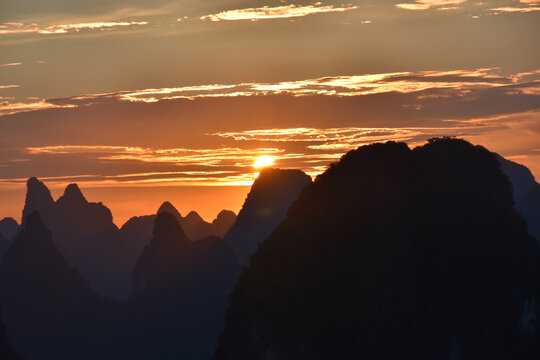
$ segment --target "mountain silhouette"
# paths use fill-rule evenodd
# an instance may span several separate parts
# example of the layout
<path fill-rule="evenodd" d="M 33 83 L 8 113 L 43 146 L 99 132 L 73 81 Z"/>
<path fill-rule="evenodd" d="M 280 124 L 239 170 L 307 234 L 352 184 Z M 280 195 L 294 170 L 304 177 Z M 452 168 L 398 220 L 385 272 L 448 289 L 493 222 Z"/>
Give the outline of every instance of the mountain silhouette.
<path fill-rule="evenodd" d="M 461 140 L 445 138 L 430 140 L 426 145 L 410 150 L 406 144 L 390 142 L 361 147 L 348 153 L 304 189 L 299 198 L 291 207 L 286 218 L 270 236 L 261 243 L 248 268 L 242 274 L 231 297 L 224 330 L 215 353 L 215 359 L 429 359 L 538 359 L 540 339 L 538 318 L 535 311 L 540 306 L 540 246 L 527 232 L 524 220 L 514 208 L 511 184 L 501 170 L 494 154 Z"/>
<path fill-rule="evenodd" d="M 226 242 L 234 249 L 239 261 L 243 264 L 247 264 L 251 256 L 256 250 L 260 242 L 270 235 L 270 234 L 285 217 L 290 206 L 298 197 L 302 189 L 311 182 L 311 178 L 300 170 L 269 169 L 263 169 L 253 184 L 236 221 L 225 237 Z"/>
<path fill-rule="evenodd" d="M 71 184 L 67 186 L 62 196 L 55 202 L 46 186 L 36 178 L 30 178 L 27 182 L 27 192 L 23 216 L 23 224 L 28 215 L 34 211 L 39 211 L 46 226 L 52 232 L 55 245 L 71 266 L 75 267 L 88 282 L 92 288 L 98 293 L 124 299 L 129 293 L 130 275 L 132 268 L 126 258 L 130 244 L 121 241 L 118 229 L 114 223 L 110 210 L 101 203 L 88 202 L 76 184 Z"/>
<path fill-rule="evenodd" d="M 15 237 L 19 228 L 19 225 L 15 219 L 8 217 L 5 218 L 1 220 L 0 221 L 0 234 L 4 235 L 5 239 L 11 240 Z"/>
<path fill-rule="evenodd" d="M 45 226 L 39 214 L 35 212 L 26 214 L 23 227 L 4 256 L 0 264 L 0 290 L 4 320 L 14 346 L 17 351 L 29 359 L 68 359 L 81 358 L 82 350 L 90 344 L 86 342 L 96 330 L 96 322 L 99 317 L 95 315 L 95 310 L 99 308 L 99 298 L 94 294 L 85 280 L 75 269 L 68 264 L 53 243 L 51 234 Z"/>
<path fill-rule="evenodd" d="M 504 158 L 497 154 L 497 159 L 501 165 L 501 169 L 509 179 L 512 184 L 513 188 L 513 196 L 517 207 L 524 199 L 527 193 L 532 186 L 536 184 L 535 178 L 529 169 L 523 165 L 517 163 Z"/>
<path fill-rule="evenodd" d="M 212 236 L 193 242 L 189 240 L 177 218 L 169 212 L 163 211 L 156 216 L 152 238 L 143 251 L 133 271 L 133 294 L 126 305 L 129 309 L 132 326 L 127 326 L 131 334 L 128 338 L 140 345 L 126 356 L 131 359 L 165 358 L 208 359 L 214 347 L 221 329 L 226 308 L 226 300 L 238 276 L 240 268 L 232 252 L 222 239 Z"/>
<path fill-rule="evenodd" d="M 207 223 L 195 212 L 191 212 L 184 218 L 174 206 L 166 200 L 159 208 L 155 214 L 159 214 L 164 212 L 171 213 L 181 225 L 187 236 L 191 241 L 196 240 L 213 235 L 223 237 L 230 228 L 236 219 L 234 212 L 223 209 L 212 223 Z M 156 215 L 145 215 L 133 217 L 126 222 L 120 229 L 120 235 L 123 243 L 128 244 L 124 251 L 130 267 L 132 270 L 142 250 L 152 236 Z"/>
<path fill-rule="evenodd" d="M 518 209 L 523 216 L 527 222 L 529 232 L 540 242 L 540 184 L 537 183 L 531 186 L 521 202 L 518 206 Z"/>
<path fill-rule="evenodd" d="M 537 240 L 540 241 L 540 185 L 536 181 L 530 170 L 524 166 L 503 158 L 497 155 L 502 170 L 507 175 L 513 186 L 513 192 L 515 205 L 517 209 L 527 222 L 529 233 L 536 237 Z"/>

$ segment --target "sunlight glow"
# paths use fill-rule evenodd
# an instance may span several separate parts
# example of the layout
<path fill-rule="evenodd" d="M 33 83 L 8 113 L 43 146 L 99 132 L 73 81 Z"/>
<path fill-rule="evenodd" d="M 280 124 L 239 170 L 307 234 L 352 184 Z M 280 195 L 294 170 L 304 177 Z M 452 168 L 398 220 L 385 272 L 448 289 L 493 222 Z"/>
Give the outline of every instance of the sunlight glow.
<path fill-rule="evenodd" d="M 270 156 L 259 156 L 255 161 L 253 165 L 253 167 L 258 168 L 270 166 L 275 164 L 275 158 Z"/>

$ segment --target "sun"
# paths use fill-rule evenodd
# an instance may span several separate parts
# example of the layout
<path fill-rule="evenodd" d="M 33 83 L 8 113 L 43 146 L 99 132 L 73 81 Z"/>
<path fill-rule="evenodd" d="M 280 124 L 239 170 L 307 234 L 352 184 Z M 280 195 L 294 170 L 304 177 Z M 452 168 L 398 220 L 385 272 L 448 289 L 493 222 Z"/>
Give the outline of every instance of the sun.
<path fill-rule="evenodd" d="M 253 167 L 258 168 L 270 166 L 275 164 L 275 158 L 271 156 L 259 156 L 261 157 L 257 157 L 253 165 Z"/>

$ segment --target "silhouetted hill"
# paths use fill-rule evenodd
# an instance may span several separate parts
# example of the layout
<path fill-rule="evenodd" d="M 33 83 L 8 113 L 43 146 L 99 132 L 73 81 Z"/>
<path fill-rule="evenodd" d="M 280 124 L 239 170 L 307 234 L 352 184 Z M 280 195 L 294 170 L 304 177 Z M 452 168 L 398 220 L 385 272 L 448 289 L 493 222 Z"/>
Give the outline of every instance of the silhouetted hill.
<path fill-rule="evenodd" d="M 523 200 L 529 190 L 532 186 L 536 184 L 535 179 L 530 170 L 526 167 L 522 165 L 512 161 L 506 159 L 497 154 L 497 158 L 501 166 L 502 171 L 507 175 L 509 179 L 513 186 L 513 193 L 516 206 L 518 206 Z"/>
<path fill-rule="evenodd" d="M 93 293 L 85 280 L 66 262 L 53 243 L 51 233 L 47 230 L 38 213 L 26 214 L 24 225 L 0 263 L 0 289 L 4 320 L 14 346 L 19 352 L 29 359 L 66 359 L 85 358 L 83 348 L 92 346 L 93 340 L 91 334 L 95 334 L 97 317 L 94 313 L 98 307 L 98 297 Z"/>
<path fill-rule="evenodd" d="M 230 228 L 236 219 L 234 212 L 223 209 L 212 223 L 207 223 L 195 212 L 191 212 L 184 218 L 170 202 L 166 201 L 159 208 L 156 214 L 167 212 L 173 214 L 184 230 L 188 238 L 193 241 L 212 235 L 223 237 Z M 156 215 L 147 215 L 134 217 L 127 221 L 120 229 L 121 238 L 124 243 L 129 243 L 129 262 L 134 266 L 136 261 L 142 250 L 152 236 L 152 230 L 156 219 Z"/>
<path fill-rule="evenodd" d="M 220 238 L 212 236 L 193 242 L 188 239 L 176 217 L 172 214 L 164 211 L 157 215 L 151 241 L 144 249 L 133 272 L 133 294 L 127 305 L 131 315 L 129 316 L 132 326 L 128 326 L 131 335 L 127 338 L 139 345 L 126 357 L 131 359 L 166 358 L 205 359 L 209 358 L 223 324 L 227 296 L 231 291 L 239 272 L 239 266 L 232 252 Z"/>
<path fill-rule="evenodd" d="M 540 242 L 540 184 L 536 183 L 532 186 L 531 186 L 521 202 L 518 206 L 518 209 L 523 216 L 527 222 L 529 232 Z"/>
<path fill-rule="evenodd" d="M 52 232 L 55 245 L 71 266 L 75 267 L 83 276 L 94 290 L 100 293 L 119 298 L 126 297 L 129 291 L 130 275 L 132 268 L 125 258 L 129 245 L 121 241 L 117 227 L 114 223 L 110 210 L 101 203 L 88 202 L 76 184 L 69 184 L 62 195 L 55 203 L 46 186 L 35 178 L 30 178 L 27 183 L 27 193 L 23 215 L 23 222 L 31 211 L 39 211 L 47 227 Z"/>
<path fill-rule="evenodd" d="M 24 208 L 22 214 L 23 223 L 28 215 L 36 211 L 41 213 L 45 222 L 53 214 L 55 203 L 48 188 L 35 177 L 30 177 L 27 182 L 27 190 Z"/>
<path fill-rule="evenodd" d="M 242 264 L 248 264 L 251 255 L 256 251 L 258 244 L 271 233 L 285 217 L 290 206 L 298 197 L 302 189 L 311 182 L 311 178 L 300 170 L 263 169 L 253 184 L 235 223 L 226 235 L 225 239 L 235 251 L 235 253 Z"/>
<path fill-rule="evenodd" d="M 0 233 L 3 234 L 6 239 L 11 240 L 15 237 L 17 233 L 19 228 L 19 224 L 13 218 L 7 217 L 1 220 L 0 221 Z"/>
<path fill-rule="evenodd" d="M 19 226 L 17 222 L 12 218 L 5 218 L 0 221 L 0 260 L 5 252 L 8 248 L 18 231 Z"/>
<path fill-rule="evenodd" d="M 214 235 L 218 236 L 223 238 L 235 223 L 237 216 L 233 211 L 227 210 L 222 210 L 212 222 L 212 226 L 214 230 Z"/>
<path fill-rule="evenodd" d="M 484 149 L 456 139 L 439 139 L 412 150 L 402 143 L 374 144 L 349 152 L 304 190 L 289 210 L 287 217 L 259 247 L 246 271 L 242 274 L 231 297 L 225 327 L 215 354 L 215 359 L 443 359 L 538 359 L 540 342 L 538 320 L 534 310 L 540 307 L 540 245 L 527 233 L 525 223 L 513 207 L 512 188 L 493 154 Z"/>
<path fill-rule="evenodd" d="M 503 158 L 497 155 L 502 170 L 507 175 L 513 186 L 514 202 L 517 209 L 527 222 L 529 232 L 540 242 L 540 185 L 536 182 L 534 177 L 528 168 L 524 166 Z"/>

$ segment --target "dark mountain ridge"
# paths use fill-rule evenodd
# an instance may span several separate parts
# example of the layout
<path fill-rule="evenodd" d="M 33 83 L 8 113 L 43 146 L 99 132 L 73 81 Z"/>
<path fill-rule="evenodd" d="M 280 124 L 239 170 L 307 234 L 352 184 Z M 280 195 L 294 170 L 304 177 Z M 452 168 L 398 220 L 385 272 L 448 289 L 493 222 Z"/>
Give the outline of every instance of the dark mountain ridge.
<path fill-rule="evenodd" d="M 130 334 L 130 341 L 134 340 L 141 344 L 133 353 L 129 352 L 122 354 L 130 359 L 167 358 L 208 359 L 216 343 L 219 332 L 222 328 L 226 305 L 226 300 L 238 276 L 240 268 L 233 253 L 220 237 L 210 236 L 193 242 L 189 240 L 176 216 L 170 212 L 162 211 L 157 215 L 151 241 L 145 247 L 133 271 L 133 293 L 126 305 L 131 314 L 127 327 Z"/>
<path fill-rule="evenodd" d="M 46 228 L 39 214 L 35 212 L 26 215 L 23 227 L 7 251 L 0 264 L 0 289 L 4 320 L 14 346 L 28 359 L 39 359 L 92 358 L 81 353 L 81 349 L 92 345 L 99 326 L 100 301 L 80 274 L 68 264 L 53 243 L 51 234 Z"/>
<path fill-rule="evenodd" d="M 298 197 L 302 189 L 313 180 L 300 170 L 288 170 L 267 168 L 263 170 L 253 184 L 236 221 L 225 237 L 226 242 L 233 248 L 237 257 L 242 264 L 247 264 L 251 256 L 256 250 L 260 242 L 267 237 L 279 224 L 285 217 L 290 206 Z"/>
<path fill-rule="evenodd" d="M 524 219 L 515 211 L 511 185 L 492 153 L 461 140 L 444 138 L 411 150 L 403 143 L 372 144 L 350 152 L 304 189 L 299 198 L 290 208 L 286 218 L 259 247 L 246 271 L 241 276 L 231 297 L 224 330 L 215 353 L 215 359 L 360 359 L 538 359 L 540 342 L 538 316 L 529 309 L 540 306 L 540 246 L 527 232 Z"/>

